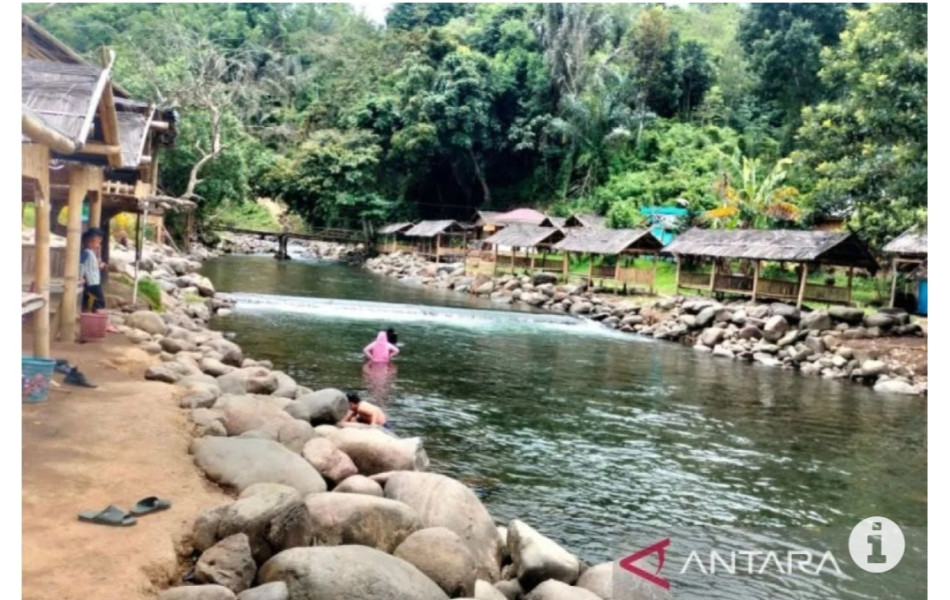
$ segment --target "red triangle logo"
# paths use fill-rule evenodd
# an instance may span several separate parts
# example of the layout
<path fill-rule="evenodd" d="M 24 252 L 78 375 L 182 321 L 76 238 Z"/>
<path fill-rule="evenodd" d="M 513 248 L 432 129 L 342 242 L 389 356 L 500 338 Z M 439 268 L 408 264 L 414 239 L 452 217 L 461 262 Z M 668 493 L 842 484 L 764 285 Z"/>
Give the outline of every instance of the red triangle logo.
<path fill-rule="evenodd" d="M 666 538 L 658 542 L 624 558 L 619 561 L 620 567 L 664 589 L 669 590 L 671 586 L 668 580 L 659 576 L 665 561 L 665 550 L 670 544 L 670 539 Z M 655 573 L 651 573 L 636 566 L 634 563 L 643 558 L 655 553 L 658 557 L 658 566 Z"/>

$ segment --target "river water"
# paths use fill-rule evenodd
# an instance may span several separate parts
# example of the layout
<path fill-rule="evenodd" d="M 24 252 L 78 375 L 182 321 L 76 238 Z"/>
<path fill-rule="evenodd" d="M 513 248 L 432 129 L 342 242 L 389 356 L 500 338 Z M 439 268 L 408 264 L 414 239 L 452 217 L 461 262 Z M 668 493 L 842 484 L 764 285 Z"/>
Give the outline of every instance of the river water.
<path fill-rule="evenodd" d="M 204 270 L 218 289 L 239 299 L 235 314 L 214 320 L 213 327 L 233 333 L 248 356 L 268 359 L 305 386 L 362 390 L 363 396 L 383 406 L 399 436 L 422 436 L 434 470 L 461 479 L 473 488 L 500 524 L 519 517 L 591 563 L 615 560 L 664 538 L 672 539 L 661 575 L 672 581 L 675 598 L 926 598 L 926 403 L 920 399 L 879 395 L 861 387 L 712 357 L 678 345 L 622 334 L 562 315 L 501 310 L 480 298 L 405 284 L 351 267 L 323 263 L 228 256 L 206 262 Z M 902 527 L 906 549 L 900 564 L 885 574 L 869 574 L 854 565 L 847 545 L 853 526 L 871 516 L 887 517 Z M 391 369 L 365 369 L 360 350 L 388 325 L 397 328 L 402 351 Z M 814 552 L 813 568 L 795 569 L 786 552 L 804 548 Z M 713 552 L 728 563 L 729 552 L 738 552 L 738 567 L 708 574 Z M 633 585 L 630 575 L 617 571 L 617 586 Z M 818 556 L 833 556 L 818 568 Z"/>

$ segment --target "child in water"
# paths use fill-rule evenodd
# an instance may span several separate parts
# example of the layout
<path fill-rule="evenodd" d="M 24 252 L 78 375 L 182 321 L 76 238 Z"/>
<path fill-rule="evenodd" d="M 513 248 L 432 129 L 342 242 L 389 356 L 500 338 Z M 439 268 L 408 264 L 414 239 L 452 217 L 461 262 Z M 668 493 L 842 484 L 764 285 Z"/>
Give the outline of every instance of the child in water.
<path fill-rule="evenodd" d="M 400 352 L 397 346 L 390 342 L 386 331 L 380 331 L 377 336 L 376 340 L 369 344 L 363 349 L 363 353 L 371 362 L 378 363 L 387 363 Z"/>

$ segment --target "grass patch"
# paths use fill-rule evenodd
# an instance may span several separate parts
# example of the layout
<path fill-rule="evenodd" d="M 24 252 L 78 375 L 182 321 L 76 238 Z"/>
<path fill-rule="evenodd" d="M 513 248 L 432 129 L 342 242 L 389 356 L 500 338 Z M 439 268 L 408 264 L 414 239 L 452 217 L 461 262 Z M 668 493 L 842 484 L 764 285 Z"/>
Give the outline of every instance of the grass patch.
<path fill-rule="evenodd" d="M 280 226 L 270 210 L 262 205 L 252 201 L 237 203 L 230 203 L 222 206 L 212 217 L 213 221 L 219 226 L 247 229 L 268 230 L 276 230 Z"/>
<path fill-rule="evenodd" d="M 153 311 L 160 312 L 163 310 L 161 295 L 162 291 L 157 282 L 149 278 L 139 279 L 138 286 L 138 294 L 148 302 L 150 307 Z"/>

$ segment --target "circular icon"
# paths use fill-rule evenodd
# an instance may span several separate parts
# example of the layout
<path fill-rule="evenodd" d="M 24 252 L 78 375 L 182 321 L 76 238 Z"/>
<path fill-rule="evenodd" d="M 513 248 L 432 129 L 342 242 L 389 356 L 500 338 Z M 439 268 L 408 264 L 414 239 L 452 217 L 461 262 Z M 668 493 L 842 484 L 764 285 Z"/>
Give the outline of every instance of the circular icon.
<path fill-rule="evenodd" d="M 895 522 L 883 517 L 870 517 L 863 520 L 854 527 L 849 538 L 849 548 L 850 554 L 855 564 L 867 572 L 876 573 L 882 573 L 888 571 L 897 565 L 902 558 L 905 548 L 905 540 L 901 529 Z"/>

